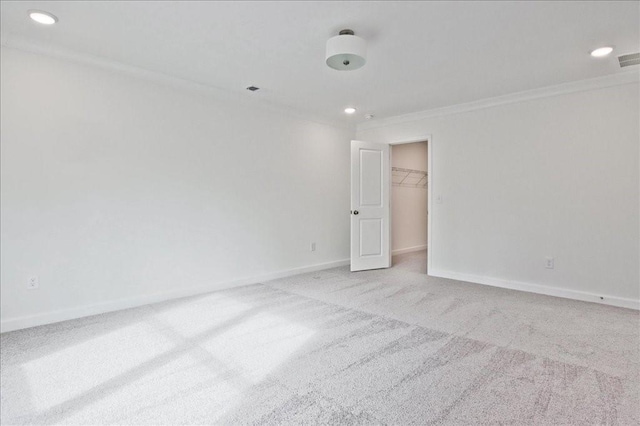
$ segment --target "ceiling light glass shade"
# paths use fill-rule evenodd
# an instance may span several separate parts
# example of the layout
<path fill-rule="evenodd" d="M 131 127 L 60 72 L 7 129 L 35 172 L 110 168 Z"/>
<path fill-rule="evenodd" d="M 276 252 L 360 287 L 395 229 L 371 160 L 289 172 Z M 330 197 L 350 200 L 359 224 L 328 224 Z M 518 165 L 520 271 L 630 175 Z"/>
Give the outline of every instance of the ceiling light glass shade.
<path fill-rule="evenodd" d="M 58 20 L 56 16 L 47 12 L 35 10 L 28 10 L 28 14 L 31 19 L 37 22 L 42 24 L 49 25 L 55 24 Z"/>
<path fill-rule="evenodd" d="M 354 70 L 362 67 L 366 62 L 366 41 L 363 39 L 354 35 L 352 31 L 344 29 L 343 34 L 331 38 L 327 41 L 326 48 L 326 64 L 333 69 L 344 71 Z M 346 33 L 348 31 L 351 33 Z"/>
<path fill-rule="evenodd" d="M 608 47 L 603 47 L 596 49 L 591 52 L 591 56 L 598 57 L 603 57 L 608 55 L 613 51 L 612 47 L 606 46 Z"/>

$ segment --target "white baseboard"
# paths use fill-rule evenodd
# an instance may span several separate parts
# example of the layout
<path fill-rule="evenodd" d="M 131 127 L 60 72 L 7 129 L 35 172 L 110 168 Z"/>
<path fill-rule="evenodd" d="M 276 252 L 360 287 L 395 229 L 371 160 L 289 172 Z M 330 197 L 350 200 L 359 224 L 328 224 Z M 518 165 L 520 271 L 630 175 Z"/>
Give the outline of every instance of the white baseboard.
<path fill-rule="evenodd" d="M 392 251 L 392 255 L 396 255 L 413 252 L 425 250 L 427 249 L 427 245 L 419 245 L 421 246 L 407 247 L 409 248 L 397 249 Z"/>
<path fill-rule="evenodd" d="M 256 276 L 215 283 L 203 286 L 197 286 L 165 292 L 137 296 L 61 310 L 52 311 L 35 315 L 12 318 L 0 321 L 0 332 L 7 332 L 42 325 L 131 308 L 169 300 L 201 294 L 230 288 L 259 283 L 300 274 L 349 265 L 350 259 L 342 260 L 279 271 Z"/>
<path fill-rule="evenodd" d="M 567 289 L 528 283 L 516 281 L 512 281 L 489 277 L 454 272 L 442 270 L 430 270 L 427 275 L 438 277 L 498 287 L 564 298 L 582 301 L 592 302 L 631 309 L 640 310 L 640 300 L 619 297 Z"/>

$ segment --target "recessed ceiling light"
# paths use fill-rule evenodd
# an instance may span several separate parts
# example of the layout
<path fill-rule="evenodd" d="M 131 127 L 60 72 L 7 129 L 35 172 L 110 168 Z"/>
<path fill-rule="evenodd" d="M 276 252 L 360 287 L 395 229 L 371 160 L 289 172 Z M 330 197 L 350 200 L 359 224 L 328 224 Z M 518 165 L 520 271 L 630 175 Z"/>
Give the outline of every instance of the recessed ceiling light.
<path fill-rule="evenodd" d="M 259 87 L 253 86 L 254 85 L 247 87 L 246 90 L 248 90 L 252 92 L 254 92 L 260 90 Z"/>
<path fill-rule="evenodd" d="M 374 115 L 372 114 L 366 114 L 364 118 L 368 120 L 370 120 L 374 118 Z"/>
<path fill-rule="evenodd" d="M 608 47 L 603 47 L 596 49 L 591 52 L 591 56 L 596 57 L 603 57 L 608 55 L 613 51 L 613 47 L 607 46 Z"/>
<path fill-rule="evenodd" d="M 37 22 L 42 24 L 49 25 L 55 24 L 58 20 L 56 16 L 50 13 L 44 11 L 34 10 L 28 10 L 28 14 L 31 19 Z"/>
<path fill-rule="evenodd" d="M 349 107 L 345 108 L 344 112 L 348 114 L 352 114 L 356 112 L 356 108 L 352 107 Z"/>

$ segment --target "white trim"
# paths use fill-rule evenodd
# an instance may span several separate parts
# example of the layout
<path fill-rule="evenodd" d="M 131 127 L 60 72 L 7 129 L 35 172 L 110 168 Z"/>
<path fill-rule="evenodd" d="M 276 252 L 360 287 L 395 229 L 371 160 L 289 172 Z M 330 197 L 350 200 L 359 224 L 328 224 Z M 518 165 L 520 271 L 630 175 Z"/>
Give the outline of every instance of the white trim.
<path fill-rule="evenodd" d="M 527 91 L 518 92 L 506 95 L 478 100 L 476 101 L 427 110 L 360 123 L 356 126 L 358 131 L 366 130 L 422 120 L 431 118 L 457 114 L 504 105 L 583 91 L 594 90 L 615 86 L 640 82 L 640 74 L 636 70 L 632 70 L 590 79 L 581 80 Z"/>
<path fill-rule="evenodd" d="M 397 249 L 392 251 L 392 255 L 396 255 L 414 252 L 426 250 L 427 249 L 427 245 L 421 245 L 419 246 L 415 246 L 401 249 Z"/>
<path fill-rule="evenodd" d="M 247 285 L 254 284 L 291 276 L 349 265 L 349 259 L 336 261 L 295 268 L 234 280 L 193 287 L 171 291 L 120 299 L 99 303 L 27 316 L 5 319 L 0 322 L 0 332 L 7 332 L 36 326 L 74 319 L 156 303 L 168 300 L 175 299 Z"/>
<path fill-rule="evenodd" d="M 98 56 L 85 53 L 80 53 L 69 49 L 50 46 L 45 46 L 13 36 L 1 38 L 0 45 L 5 48 L 12 49 L 28 53 L 46 56 L 57 59 L 127 75 L 175 89 L 185 90 L 210 96 L 219 101 L 235 103 L 240 106 L 255 108 L 271 112 L 284 113 L 293 118 L 317 124 L 327 125 L 332 127 L 349 130 L 355 130 L 355 124 L 337 121 L 309 114 L 305 114 L 293 108 L 271 102 L 264 97 L 256 98 L 260 93 L 242 96 L 244 93 L 200 83 L 183 78 L 122 63 Z"/>
<path fill-rule="evenodd" d="M 388 142 L 390 146 L 391 145 L 397 145 L 415 143 L 428 142 L 432 136 L 429 134 L 425 135 L 411 138 L 412 139 L 404 139 L 396 141 Z"/>
<path fill-rule="evenodd" d="M 640 310 L 640 300 L 633 299 L 586 292 L 557 287 L 547 286 L 517 281 L 513 281 L 490 277 L 454 272 L 443 270 L 429 270 L 429 276 L 445 278 L 479 284 L 546 295 L 582 301 L 591 302 L 636 310 Z"/>
<path fill-rule="evenodd" d="M 432 254 L 434 250 L 433 239 L 432 240 L 433 230 L 432 231 L 433 224 L 433 220 L 432 218 L 434 213 L 433 208 L 433 182 L 434 178 L 433 167 L 433 139 L 431 135 L 429 135 L 427 145 L 428 156 L 427 179 L 427 243 L 428 247 L 427 256 L 427 275 L 429 270 L 431 270 L 432 264 Z"/>

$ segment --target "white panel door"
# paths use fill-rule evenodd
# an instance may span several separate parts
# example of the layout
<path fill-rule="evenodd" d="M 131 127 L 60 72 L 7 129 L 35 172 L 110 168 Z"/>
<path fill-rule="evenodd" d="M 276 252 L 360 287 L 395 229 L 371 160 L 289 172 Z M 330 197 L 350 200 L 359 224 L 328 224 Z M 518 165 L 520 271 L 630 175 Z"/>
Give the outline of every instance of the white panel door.
<path fill-rule="evenodd" d="M 357 271 L 391 267 L 390 237 L 390 168 L 389 145 L 385 144 L 357 141 L 351 141 L 351 271 Z"/>

